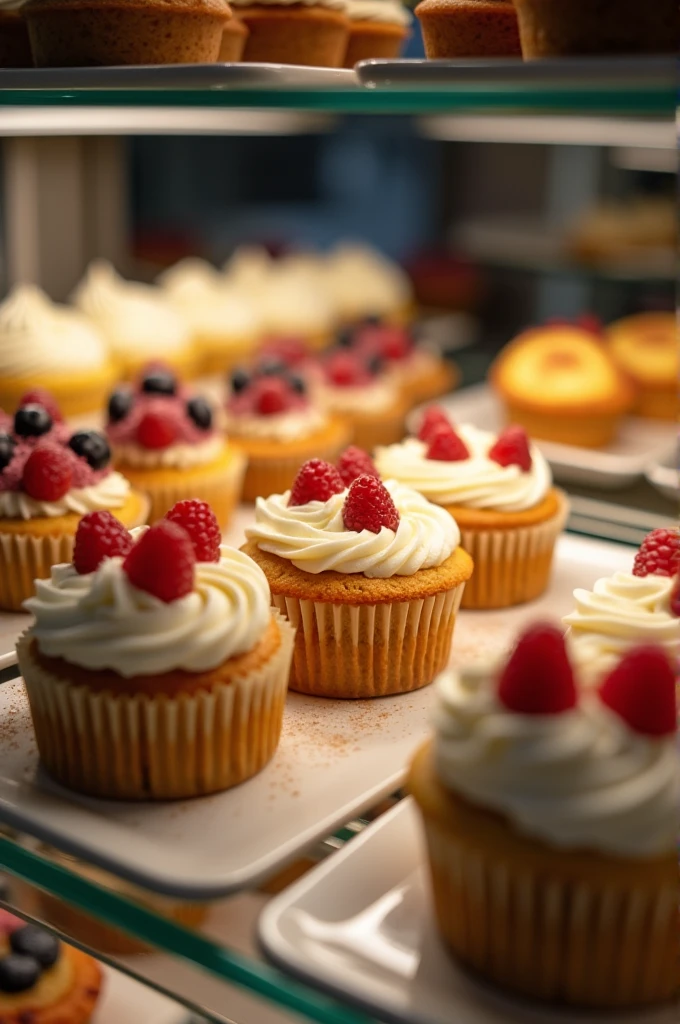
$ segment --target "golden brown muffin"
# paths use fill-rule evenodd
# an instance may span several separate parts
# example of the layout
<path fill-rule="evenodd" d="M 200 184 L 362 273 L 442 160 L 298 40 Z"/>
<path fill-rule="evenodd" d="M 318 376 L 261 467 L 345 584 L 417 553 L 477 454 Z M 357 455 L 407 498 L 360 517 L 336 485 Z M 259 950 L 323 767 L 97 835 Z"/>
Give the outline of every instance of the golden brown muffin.
<path fill-rule="evenodd" d="M 33 60 L 30 46 L 27 25 L 17 10 L 0 11 L 0 68 L 26 68 L 33 67 Z"/>
<path fill-rule="evenodd" d="M 415 9 L 415 14 L 420 23 L 427 58 L 490 57 L 519 57 L 521 53 L 516 11 L 509 0 L 422 0 Z"/>
<path fill-rule="evenodd" d="M 236 17 L 232 17 L 226 24 L 224 28 L 218 61 L 226 63 L 240 62 L 242 59 L 249 30 L 242 20 Z"/>
<path fill-rule="evenodd" d="M 259 62 L 337 68 L 342 67 L 349 34 L 348 21 L 342 10 L 320 4 L 316 6 L 297 4 L 277 6 L 273 4 L 238 6 L 238 15 L 249 30 L 243 57 L 244 62 Z"/>
<path fill-rule="evenodd" d="M 344 60 L 344 67 L 351 70 L 358 62 L 369 59 L 389 59 L 399 57 L 403 46 L 409 34 L 408 29 L 400 25 L 368 20 L 350 20 L 350 35 Z"/>
<path fill-rule="evenodd" d="M 678 391 L 680 368 L 680 357 L 678 329 L 675 313 L 668 312 L 635 314 L 615 322 L 607 329 L 606 338 L 611 355 L 619 367 L 633 382 L 638 393 L 633 411 L 640 415 L 653 418 L 677 420 L 679 408 Z"/>

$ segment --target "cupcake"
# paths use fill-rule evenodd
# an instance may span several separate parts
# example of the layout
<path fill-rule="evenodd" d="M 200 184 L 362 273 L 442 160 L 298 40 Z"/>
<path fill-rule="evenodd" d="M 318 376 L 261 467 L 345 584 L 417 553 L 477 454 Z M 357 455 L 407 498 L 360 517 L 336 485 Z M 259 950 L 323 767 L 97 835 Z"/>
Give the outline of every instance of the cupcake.
<path fill-rule="evenodd" d="M 365 453 L 354 451 L 343 459 L 338 469 L 314 458 L 301 468 L 291 491 L 257 500 L 254 525 L 246 530 L 248 540 L 243 550 L 258 562 L 269 581 L 274 607 L 286 615 L 297 631 L 290 687 L 297 691 L 322 697 L 367 698 L 408 692 L 429 684 L 448 661 L 456 615 L 464 587 L 472 572 L 472 559 L 458 546 L 459 530 L 451 517 L 413 491 L 393 481 L 381 482 Z"/>
<path fill-rule="evenodd" d="M 655 0 L 655 4 L 642 4 L 633 0 L 601 0 L 596 5 L 590 0 L 570 0 L 568 7 L 550 0 L 514 0 L 518 18 L 522 50 L 525 59 L 531 59 L 580 55 L 676 53 L 680 30 L 680 16 L 677 0 Z"/>
<path fill-rule="evenodd" d="M 211 505 L 223 530 L 239 500 L 246 462 L 240 450 L 229 442 L 216 427 L 213 409 L 209 402 L 180 383 L 172 371 L 160 365 L 151 365 L 140 376 L 135 386 L 124 385 L 113 392 L 109 399 L 107 433 L 116 465 L 133 485 L 148 497 L 150 504 L 149 521 L 161 518 L 176 502 L 190 498 L 199 498 Z"/>
<path fill-rule="evenodd" d="M 378 357 L 364 357 L 361 353 L 338 349 L 330 353 L 321 364 L 323 379 L 316 389 L 319 403 L 327 410 L 346 419 L 352 427 L 352 443 L 371 452 L 376 445 L 394 443 L 403 437 L 405 417 L 410 404 L 404 397 L 393 377 L 384 371 L 384 362 Z"/>
<path fill-rule="evenodd" d="M 408 37 L 412 18 L 408 9 L 398 0 L 347 0 L 346 12 L 350 23 L 350 34 L 344 60 L 344 68 L 352 69 L 359 61 L 376 58 L 386 59 L 399 57 L 403 46 Z"/>
<path fill-rule="evenodd" d="M 346 243 L 340 245 L 326 258 L 325 285 L 340 322 L 350 325 L 364 320 L 368 317 L 378 317 L 386 322 L 400 325 L 409 322 L 413 314 L 413 290 L 408 276 L 398 265 L 367 246 Z"/>
<path fill-rule="evenodd" d="M 55 936 L 33 924 L 28 924 L 4 910 L 0 910 L 0 1018 L 4 1024 L 88 1024 L 95 1009 L 102 985 L 102 972 L 98 963 L 83 952 L 58 940 Z"/>
<path fill-rule="evenodd" d="M 679 389 L 680 365 L 678 327 L 674 312 L 657 312 L 639 314 L 621 319 L 610 325 L 606 332 L 606 342 L 610 355 L 621 370 L 632 381 L 637 393 L 632 412 L 642 416 L 677 421 L 679 409 Z"/>
<path fill-rule="evenodd" d="M 224 28 L 232 14 L 226 0 L 127 0 L 122 4 L 113 0 L 28 0 L 23 10 L 28 25 L 34 61 L 37 67 L 77 67 L 164 64 L 203 64 L 217 62 Z"/>
<path fill-rule="evenodd" d="M 412 405 L 431 400 L 452 392 L 459 380 L 460 374 L 453 364 L 425 346 L 417 344 L 412 334 L 404 327 L 369 322 L 357 328 L 351 339 L 352 347 L 370 356 L 378 356 L 384 363 L 386 370 L 393 376 L 405 398 Z"/>
<path fill-rule="evenodd" d="M 129 481 L 112 469 L 110 448 L 105 437 L 96 431 L 86 430 L 73 431 L 62 422 L 60 413 L 50 396 L 34 392 L 26 395 L 13 419 L 0 413 L 0 609 L 19 612 L 24 601 L 33 594 L 33 579 L 49 575 L 51 565 L 70 560 L 77 528 L 82 516 L 91 511 L 106 510 L 113 512 L 124 525 L 131 527 L 147 522 L 148 501 L 142 494 L 131 489 Z"/>
<path fill-rule="evenodd" d="M 66 416 L 76 416 L 97 410 L 116 379 L 118 369 L 101 334 L 84 316 L 65 307 L 54 305 L 42 291 L 33 285 L 17 285 L 0 306 L 0 406 L 14 410 L 24 393 L 35 388 L 49 389 Z"/>
<path fill-rule="evenodd" d="M 591 591 L 582 588 L 574 591 L 575 609 L 563 618 L 573 659 L 582 681 L 594 687 L 611 670 L 624 652 L 636 645 L 650 643 L 662 647 L 673 664 L 680 663 L 680 534 L 677 529 L 657 529 L 646 537 L 635 559 L 632 572 L 617 572 L 613 576 L 599 579 Z"/>
<path fill-rule="evenodd" d="M 196 368 L 196 356 L 191 339 L 191 333 L 182 317 L 166 299 L 160 289 L 137 283 L 123 280 L 109 263 L 99 260 L 91 264 L 85 277 L 76 290 L 73 297 L 75 304 L 99 329 L 108 342 L 113 358 L 117 360 L 126 376 L 131 379 L 153 358 L 161 359 L 183 375 L 192 375 Z"/>
<path fill-rule="evenodd" d="M 33 68 L 33 61 L 26 22 L 21 15 L 20 8 L 25 0 L 4 0 L 0 5 L 0 68 Z"/>
<path fill-rule="evenodd" d="M 223 32 L 218 61 L 222 63 L 233 63 L 241 61 L 244 53 L 246 40 L 249 34 L 249 30 L 239 17 L 232 17 L 225 25 Z"/>
<path fill-rule="evenodd" d="M 422 0 L 414 10 L 422 31 L 426 57 L 431 58 L 490 57 L 521 57 L 521 50 L 517 14 L 510 0 Z"/>
<path fill-rule="evenodd" d="M 239 18 L 249 30 L 242 59 L 246 62 L 271 63 L 336 68 L 341 68 L 349 35 L 348 22 L 345 13 L 345 0 L 301 0 L 291 3 L 286 0 L 259 0 L 258 4 L 251 0 L 234 0 L 233 6 Z"/>
<path fill-rule="evenodd" d="M 280 737 L 294 632 L 270 607 L 269 587 L 263 573 L 248 556 L 220 544 L 219 525 L 205 502 L 181 502 L 166 518 L 131 535 L 112 518 L 98 514 L 84 518 L 77 535 L 73 563 L 55 566 L 49 579 L 36 581 L 36 596 L 25 604 L 36 622 L 17 642 L 17 656 L 28 694 L 39 753 L 45 769 L 64 786 L 97 797 L 132 800 L 184 799 L 227 789 L 258 773 L 272 757 Z"/>
<path fill-rule="evenodd" d="M 635 395 L 630 384 L 614 363 L 596 335 L 592 331 L 566 324 L 548 324 L 522 333 L 503 349 L 494 362 L 490 374 L 491 385 L 504 406 L 507 419 L 524 427 L 533 438 L 590 448 L 605 446 L 613 440 L 623 414 L 630 410 Z"/>
<path fill-rule="evenodd" d="M 426 411 L 418 435 L 399 444 L 376 449 L 376 466 L 383 477 L 400 481 L 449 511 L 460 527 L 463 547 L 474 559 L 475 572 L 463 595 L 463 607 L 478 609 L 500 608 L 527 602 L 543 594 L 549 582 L 555 544 L 567 518 L 568 506 L 565 494 L 553 487 L 551 471 L 543 455 L 520 428 L 508 427 L 498 436 L 465 424 L 454 428 L 445 413 L 435 405 Z"/>
<path fill-rule="evenodd" d="M 680 783 L 673 670 L 661 649 L 641 646 L 625 654 L 597 690 L 580 691 L 558 630 L 540 623 L 525 631 L 505 665 L 478 665 L 460 672 L 446 671 L 438 681 L 435 735 L 415 756 L 408 783 L 424 823 L 437 927 L 446 946 L 457 960 L 481 978 L 507 990 L 551 1004 L 623 1011 L 664 1002 L 677 995 L 679 946 L 677 830 Z"/>
<path fill-rule="evenodd" d="M 236 370 L 231 377 L 231 393 L 227 401 L 225 423 L 228 434 L 247 459 L 242 495 L 244 501 L 254 501 L 258 497 L 290 489 L 301 465 L 315 455 L 332 462 L 349 442 L 352 430 L 345 419 L 327 412 L 311 398 L 305 378 L 288 370 L 283 363 L 270 359 L 251 372 Z"/>

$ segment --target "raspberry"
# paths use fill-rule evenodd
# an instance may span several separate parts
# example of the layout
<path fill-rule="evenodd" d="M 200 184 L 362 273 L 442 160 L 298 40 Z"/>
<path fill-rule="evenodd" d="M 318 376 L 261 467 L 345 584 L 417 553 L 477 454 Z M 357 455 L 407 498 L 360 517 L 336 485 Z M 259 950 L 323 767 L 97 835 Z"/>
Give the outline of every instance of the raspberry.
<path fill-rule="evenodd" d="M 136 433 L 137 442 L 143 447 L 154 450 L 162 449 L 170 446 L 177 439 L 177 430 L 174 418 L 169 412 L 161 409 L 146 412 L 141 418 L 137 426 Z"/>
<path fill-rule="evenodd" d="M 425 411 L 418 433 L 418 439 L 425 442 L 429 442 L 435 429 L 441 425 L 452 428 L 451 421 L 441 406 L 435 405 L 431 405 Z"/>
<path fill-rule="evenodd" d="M 465 460 L 470 457 L 470 453 L 465 443 L 448 423 L 446 425 L 442 424 L 430 431 L 428 447 L 426 454 L 426 459 L 452 462 Z"/>
<path fill-rule="evenodd" d="M 39 388 L 34 388 L 24 394 L 21 398 L 18 404 L 18 409 L 27 405 L 36 404 L 42 406 L 49 414 L 54 422 L 63 422 L 63 416 L 59 407 L 55 399 L 50 392 L 45 389 Z"/>
<path fill-rule="evenodd" d="M 177 600 L 191 592 L 194 584 L 194 569 L 196 561 L 193 542 L 185 529 L 164 518 L 146 530 L 127 555 L 122 567 L 133 585 L 167 603 Z"/>
<path fill-rule="evenodd" d="M 179 501 L 165 514 L 165 519 L 177 524 L 184 529 L 191 539 L 194 547 L 196 560 L 200 562 L 219 562 L 220 558 L 221 532 L 216 516 L 208 503 L 195 499 Z"/>
<path fill-rule="evenodd" d="M 538 623 L 524 631 L 500 676 L 497 693 L 500 701 L 509 710 L 526 715 L 545 715 L 558 714 L 569 710 L 577 704 L 577 692 L 562 633 L 556 627 L 546 623 Z"/>
<path fill-rule="evenodd" d="M 24 466 L 22 481 L 23 490 L 34 499 L 41 501 L 55 501 L 63 497 L 70 489 L 73 477 L 70 452 L 59 446 L 47 443 L 33 449 Z"/>
<path fill-rule="evenodd" d="M 653 531 L 645 537 L 634 561 L 633 575 L 643 577 L 651 575 L 672 577 L 680 571 L 680 531 L 676 529 L 667 529 L 661 528 Z"/>
<path fill-rule="evenodd" d="M 343 521 L 346 529 L 356 532 L 366 530 L 378 534 L 383 527 L 396 532 L 400 519 L 399 513 L 389 493 L 381 481 L 374 476 L 364 475 L 354 480 L 350 487 L 343 506 Z"/>
<path fill-rule="evenodd" d="M 381 478 L 369 454 L 364 450 L 354 446 L 350 446 L 342 452 L 337 462 L 337 468 L 344 485 L 348 486 L 357 478 L 362 475 L 366 475 Z"/>
<path fill-rule="evenodd" d="M 341 493 L 345 488 L 342 478 L 335 467 L 321 459 L 316 458 L 305 462 L 298 472 L 292 487 L 288 505 L 290 506 L 305 505 L 312 501 L 326 501 L 335 494 Z"/>
<path fill-rule="evenodd" d="M 677 714 L 674 673 L 671 664 L 661 648 L 650 645 L 642 645 L 627 652 L 601 685 L 599 692 L 600 700 L 626 722 L 629 727 L 636 732 L 647 736 L 658 737 L 676 734 Z"/>
<path fill-rule="evenodd" d="M 680 618 L 680 577 L 678 577 L 671 593 L 670 602 L 670 606 L 672 614 Z"/>
<path fill-rule="evenodd" d="M 309 358 L 309 350 L 304 341 L 293 337 L 283 337 L 267 343 L 260 352 L 261 360 L 267 360 L 273 358 L 280 359 L 287 367 L 294 367 L 299 365 Z"/>
<path fill-rule="evenodd" d="M 268 376 L 259 380 L 256 385 L 257 393 L 255 404 L 257 411 L 263 415 L 272 415 L 287 411 L 289 407 L 289 390 L 286 382 L 281 378 L 273 376 Z"/>
<path fill-rule="evenodd" d="M 411 354 L 413 347 L 413 340 L 408 332 L 401 328 L 388 325 L 369 325 L 359 330 L 356 341 L 357 347 L 364 351 L 379 355 L 387 361 L 399 361 L 405 359 Z"/>
<path fill-rule="evenodd" d="M 529 472 L 532 467 L 532 459 L 529 446 L 529 440 L 525 430 L 518 426 L 508 426 L 501 433 L 487 454 L 489 459 L 504 467 L 517 464 L 523 472 Z"/>
<path fill-rule="evenodd" d="M 362 359 L 352 352 L 344 350 L 332 354 L 326 361 L 326 370 L 329 380 L 337 387 L 361 385 L 369 382 L 371 377 Z"/>
<path fill-rule="evenodd" d="M 94 511 L 85 515 L 79 522 L 75 540 L 73 563 L 78 574 L 87 574 L 95 571 L 104 559 L 127 555 L 133 545 L 132 537 L 126 528 L 108 511 Z"/>

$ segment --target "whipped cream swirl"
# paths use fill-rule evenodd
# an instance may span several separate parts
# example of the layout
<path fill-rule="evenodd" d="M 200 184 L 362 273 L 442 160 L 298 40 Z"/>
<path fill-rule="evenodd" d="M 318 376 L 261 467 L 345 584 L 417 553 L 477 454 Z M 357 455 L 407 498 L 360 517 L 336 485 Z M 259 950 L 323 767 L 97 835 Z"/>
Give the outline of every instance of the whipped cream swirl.
<path fill-rule="evenodd" d="M 89 512 L 101 510 L 114 510 L 122 507 L 126 502 L 130 494 L 130 485 L 127 479 L 117 472 L 112 471 L 93 484 L 82 488 L 73 488 L 61 498 L 54 501 L 43 501 L 35 499 L 23 491 L 0 491 L 0 519 L 20 519 L 27 520 L 43 517 L 53 518 L 70 513 L 84 515 Z"/>
<path fill-rule="evenodd" d="M 229 285 L 221 274 L 205 261 L 191 258 L 180 262 L 161 275 L 159 281 L 171 304 L 185 320 L 188 326 L 203 342 L 228 350 L 231 345 L 241 346 L 245 342 L 255 342 L 260 330 L 260 324 L 255 305 Z"/>
<path fill-rule="evenodd" d="M 412 16 L 409 10 L 397 0 L 347 0 L 347 16 L 352 21 L 368 21 L 401 25 L 405 27 L 411 24 Z"/>

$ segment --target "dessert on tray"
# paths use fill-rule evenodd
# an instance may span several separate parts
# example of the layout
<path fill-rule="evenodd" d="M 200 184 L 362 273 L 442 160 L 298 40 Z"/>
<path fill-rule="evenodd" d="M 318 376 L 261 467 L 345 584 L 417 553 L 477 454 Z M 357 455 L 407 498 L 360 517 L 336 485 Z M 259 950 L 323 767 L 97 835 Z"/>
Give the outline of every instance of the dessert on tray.
<path fill-rule="evenodd" d="M 506 989 L 552 1004 L 624 1011 L 671 1000 L 678 992 L 677 956 L 679 947 L 677 828 L 680 793 L 680 762 L 677 751 L 674 670 L 661 648 L 643 645 L 624 653 L 596 690 L 581 688 L 559 629 L 538 623 L 525 631 L 505 664 L 478 664 L 459 672 L 448 670 L 438 680 L 434 738 L 419 751 L 410 769 L 409 787 L 423 816 L 438 931 L 452 954 L 480 977 Z"/>
<path fill-rule="evenodd" d="M 612 323 L 606 330 L 606 340 L 611 357 L 634 384 L 637 394 L 633 412 L 639 415 L 655 418 L 677 420 L 680 409 L 679 396 L 680 362 L 680 338 L 675 314 L 671 312 L 657 312 L 633 315 Z"/>
<path fill-rule="evenodd" d="M 357 327 L 350 335 L 351 348 L 369 356 L 376 356 L 383 360 L 386 368 L 394 377 L 405 397 L 414 405 L 440 397 L 454 390 L 459 380 L 460 374 L 454 365 L 423 345 L 417 344 L 412 333 L 406 328 L 378 322 L 368 322 Z"/>
<path fill-rule="evenodd" d="M 225 63 L 241 62 L 242 59 L 249 30 L 239 17 L 233 16 L 225 25 L 223 32 L 218 61 Z"/>
<path fill-rule="evenodd" d="M 448 661 L 455 620 L 464 586 L 473 572 L 473 561 L 459 546 L 459 531 L 453 519 L 416 492 L 393 481 L 381 482 L 367 453 L 352 448 L 340 458 L 337 468 L 319 459 L 311 460 L 300 469 L 291 491 L 257 500 L 254 525 L 245 530 L 248 541 L 243 550 L 259 563 L 270 584 L 274 606 L 287 616 L 297 631 L 290 685 L 294 690 L 319 696 L 342 698 L 368 698 L 411 691 L 428 684 Z"/>
<path fill-rule="evenodd" d="M 378 58 L 386 59 L 399 57 L 403 46 L 408 38 L 412 17 L 407 7 L 398 0 L 347 0 L 346 11 L 350 24 L 350 34 L 344 59 L 344 68 L 352 69 L 359 61 Z"/>
<path fill-rule="evenodd" d="M 342 68 L 349 32 L 344 0 L 256 0 L 234 0 L 233 8 L 249 30 L 243 55 L 243 61 Z"/>
<path fill-rule="evenodd" d="M 521 51 L 517 14 L 511 0 L 421 0 L 415 10 L 422 32 L 426 56 L 432 58 L 487 57 L 520 57 Z"/>
<path fill-rule="evenodd" d="M 320 364 L 323 374 L 322 381 L 317 389 L 318 401 L 324 408 L 344 418 L 351 424 L 354 444 L 371 452 L 376 445 L 394 443 L 403 437 L 405 417 L 411 403 L 403 395 L 399 384 L 385 369 L 383 358 L 339 347 L 328 353 Z"/>
<path fill-rule="evenodd" d="M 130 534 L 110 514 L 96 513 L 85 517 L 78 528 L 73 563 L 55 566 L 49 579 L 36 581 L 36 596 L 26 603 L 36 622 L 17 642 L 17 655 L 29 698 L 39 753 L 46 770 L 58 781 L 74 790 L 105 798 L 150 800 L 188 798 L 227 789 L 258 773 L 272 757 L 279 740 L 293 644 L 293 629 L 271 607 L 267 578 L 251 558 L 220 543 L 220 529 L 214 514 L 204 502 L 184 501 L 153 525 Z"/>

